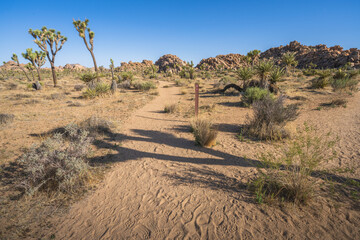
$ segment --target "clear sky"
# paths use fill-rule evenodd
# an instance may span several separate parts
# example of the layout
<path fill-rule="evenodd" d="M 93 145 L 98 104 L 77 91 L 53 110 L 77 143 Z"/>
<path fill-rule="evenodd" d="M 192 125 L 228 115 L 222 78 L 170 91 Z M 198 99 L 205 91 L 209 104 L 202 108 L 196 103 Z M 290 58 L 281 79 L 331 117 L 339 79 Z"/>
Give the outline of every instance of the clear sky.
<path fill-rule="evenodd" d="M 43 26 L 61 31 L 68 39 L 56 57 L 55 65 L 64 65 L 68 63 L 79 63 L 88 67 L 92 66 L 91 56 L 72 24 L 72 19 L 90 19 L 89 26 L 95 33 L 94 44 L 94 51 L 98 64 L 108 67 L 110 58 L 114 59 L 116 67 L 123 61 L 140 61 L 147 59 L 155 61 L 161 56 L 169 53 L 174 54 L 187 61 L 193 60 L 196 64 L 203 58 L 215 56 L 219 54 L 238 53 L 244 54 L 253 49 L 265 50 L 269 48 L 288 44 L 291 40 L 296 40 L 303 44 L 310 45 L 325 44 L 329 46 L 340 45 L 347 49 L 353 47 L 360 48 L 360 0 L 344 0 L 340 1 L 326 0 L 311 0 L 298 1 L 288 0 L 230 1 L 226 0 L 218 1 L 184 1 L 180 0 L 152 1 L 129 0 L 125 1 L 70 1 L 66 0 L 60 1 L 22 1 L 13 0 L 0 2 L 0 62 L 10 60 L 12 53 L 17 53 L 21 62 L 27 62 L 21 57 L 21 52 L 25 52 L 26 48 L 38 49 L 28 32 L 28 28 L 39 29 Z"/>

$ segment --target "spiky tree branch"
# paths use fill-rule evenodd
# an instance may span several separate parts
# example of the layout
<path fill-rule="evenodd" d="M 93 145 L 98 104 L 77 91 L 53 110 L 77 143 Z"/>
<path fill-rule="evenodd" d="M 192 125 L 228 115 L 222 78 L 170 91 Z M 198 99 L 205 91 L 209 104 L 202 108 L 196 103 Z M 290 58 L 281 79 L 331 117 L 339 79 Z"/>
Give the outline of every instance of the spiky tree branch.
<path fill-rule="evenodd" d="M 40 68 L 45 64 L 46 60 L 46 53 L 41 51 L 37 51 L 33 52 L 32 49 L 33 48 L 28 48 L 25 53 L 22 53 L 22 55 L 25 59 L 29 60 L 35 69 L 37 70 L 39 82 L 41 79 Z"/>
<path fill-rule="evenodd" d="M 92 57 L 94 64 L 95 71 L 97 74 L 98 76 L 98 69 L 95 57 L 93 50 L 94 50 L 94 33 L 88 26 L 89 20 L 87 19 L 84 20 L 86 21 L 77 20 L 76 22 L 73 18 L 73 24 L 77 31 L 78 31 L 79 35 L 83 40 L 85 44 L 86 47 L 90 53 Z M 85 34 L 87 30 L 88 35 L 88 39 L 87 41 L 86 34 Z M 98 78 L 97 78 L 98 80 L 100 79 Z M 90 43 L 90 47 L 89 45 Z"/>
<path fill-rule="evenodd" d="M 53 29 L 48 29 L 44 27 L 40 30 L 35 30 L 29 29 L 29 34 L 34 38 L 34 42 L 38 45 L 41 50 L 44 51 L 50 63 L 51 67 L 54 85 L 55 88 L 57 86 L 57 82 L 55 68 L 55 63 L 54 65 L 56 55 L 62 48 L 64 44 L 67 40 L 68 39 L 59 32 L 60 31 L 56 31 Z"/>
<path fill-rule="evenodd" d="M 25 75 L 28 80 L 28 81 L 32 81 L 31 80 L 27 74 L 25 70 L 20 64 L 18 58 L 19 57 L 15 54 L 13 54 L 13 57 L 12 55 L 11 59 L 16 62 L 18 67 L 23 71 Z"/>

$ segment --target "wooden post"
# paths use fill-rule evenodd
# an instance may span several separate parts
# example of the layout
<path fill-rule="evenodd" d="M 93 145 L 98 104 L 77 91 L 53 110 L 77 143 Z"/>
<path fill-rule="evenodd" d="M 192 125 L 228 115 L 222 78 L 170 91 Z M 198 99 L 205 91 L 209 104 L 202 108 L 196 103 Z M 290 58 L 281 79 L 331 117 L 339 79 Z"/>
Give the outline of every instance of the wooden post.
<path fill-rule="evenodd" d="M 195 116 L 198 117 L 199 99 L 199 84 L 197 83 L 195 83 Z"/>

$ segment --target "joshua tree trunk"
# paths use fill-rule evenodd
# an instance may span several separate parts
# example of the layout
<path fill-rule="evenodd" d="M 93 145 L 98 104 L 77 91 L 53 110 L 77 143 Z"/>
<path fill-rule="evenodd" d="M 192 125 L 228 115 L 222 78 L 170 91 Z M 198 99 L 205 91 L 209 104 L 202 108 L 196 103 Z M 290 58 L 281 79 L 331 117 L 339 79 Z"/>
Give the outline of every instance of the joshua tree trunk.
<path fill-rule="evenodd" d="M 25 75 L 29 82 L 30 81 L 31 83 L 31 80 L 27 74 L 24 68 L 22 67 L 21 66 L 18 62 L 18 64 L 19 68 L 23 71 Z"/>
<path fill-rule="evenodd" d="M 39 82 L 41 81 L 41 77 L 40 70 L 37 66 L 36 69 L 38 74 L 38 78 Z"/>
<path fill-rule="evenodd" d="M 58 86 L 57 85 L 57 80 L 56 76 L 55 67 L 53 62 L 50 62 L 51 66 L 52 75 L 53 79 L 54 87 Z"/>
<path fill-rule="evenodd" d="M 114 72 L 113 68 L 111 68 L 112 80 L 114 79 Z"/>
<path fill-rule="evenodd" d="M 35 77 L 33 71 L 31 71 L 32 76 L 34 83 L 35 81 Z"/>

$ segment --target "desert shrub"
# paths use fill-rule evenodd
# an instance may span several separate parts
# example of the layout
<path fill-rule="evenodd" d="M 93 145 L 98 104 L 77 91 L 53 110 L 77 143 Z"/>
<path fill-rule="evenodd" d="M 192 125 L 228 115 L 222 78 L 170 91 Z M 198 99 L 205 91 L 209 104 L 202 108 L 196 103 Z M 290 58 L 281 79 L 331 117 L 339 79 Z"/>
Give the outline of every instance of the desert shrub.
<path fill-rule="evenodd" d="M 118 76 L 118 82 L 127 81 L 132 81 L 134 78 L 134 74 L 132 72 L 128 71 L 129 72 L 120 72 L 120 74 Z"/>
<path fill-rule="evenodd" d="M 347 72 L 341 69 L 338 69 L 335 73 L 333 77 L 333 79 L 342 79 L 348 77 L 348 76 Z"/>
<path fill-rule="evenodd" d="M 165 104 L 164 111 L 165 113 L 169 113 L 171 114 L 177 112 L 179 110 L 179 106 L 176 104 L 167 104 L 166 106 Z"/>
<path fill-rule="evenodd" d="M 110 89 L 110 85 L 102 82 L 96 82 L 92 88 L 87 88 L 85 92 L 83 92 L 83 96 L 86 98 L 95 98 L 101 96 L 105 96 L 103 95 L 109 94 Z"/>
<path fill-rule="evenodd" d="M 209 120 L 201 118 L 197 118 L 191 122 L 191 128 L 195 138 L 196 143 L 204 147 L 211 147 L 215 145 L 216 143 L 216 139 L 218 132 L 214 127 L 212 123 Z"/>
<path fill-rule="evenodd" d="M 311 81 L 311 88 L 317 89 L 324 88 L 329 84 L 329 79 L 327 78 L 323 78 L 319 77 L 314 79 Z"/>
<path fill-rule="evenodd" d="M 151 81 L 142 81 L 138 80 L 138 81 L 133 82 L 133 84 L 132 84 L 135 89 L 142 91 L 147 91 L 151 89 L 156 89 L 156 84 Z"/>
<path fill-rule="evenodd" d="M 348 76 L 351 78 L 355 78 L 356 77 L 360 74 L 360 70 L 352 70 L 348 72 Z"/>
<path fill-rule="evenodd" d="M 26 178 L 23 180 L 22 185 L 28 194 L 33 194 L 39 191 L 45 191 L 49 192 L 54 191 L 58 191 L 66 193 L 70 193 L 81 187 L 89 178 L 89 166 L 86 161 L 86 157 L 89 153 L 90 149 L 91 139 L 88 135 L 87 131 L 81 130 L 76 124 L 70 124 L 65 127 L 65 134 L 57 133 L 44 141 L 39 145 L 31 147 L 19 160 L 19 163 L 22 164 Z"/>
<path fill-rule="evenodd" d="M 248 88 L 247 88 L 243 96 L 243 103 L 244 101 L 245 105 L 249 105 L 256 101 L 261 100 L 265 98 L 265 96 L 269 95 L 272 99 L 273 95 L 267 90 L 262 88 L 254 87 L 250 87 Z"/>
<path fill-rule="evenodd" d="M 183 81 L 185 80 L 180 79 L 176 79 L 175 81 L 175 85 L 178 86 L 182 86 L 186 85 L 187 82 Z"/>
<path fill-rule="evenodd" d="M 284 128 L 287 122 L 295 119 L 297 115 L 297 105 L 293 104 L 288 106 L 284 106 L 284 96 L 280 96 L 279 98 L 275 99 L 267 95 L 261 100 L 255 101 L 252 106 L 253 108 L 253 117 L 249 121 L 247 125 L 244 129 L 248 135 L 253 136 L 262 140 L 278 140 L 289 136 L 288 132 Z"/>
<path fill-rule="evenodd" d="M 88 83 L 89 83 L 97 78 L 97 73 L 93 73 L 90 72 L 86 73 L 85 73 L 80 76 L 80 78 L 83 82 Z"/>
<path fill-rule="evenodd" d="M 113 122 L 100 118 L 96 116 L 91 116 L 91 117 L 80 123 L 81 128 L 87 131 L 91 136 L 95 136 L 99 134 L 108 134 L 112 133 L 112 129 L 116 127 L 115 126 Z"/>
<path fill-rule="evenodd" d="M 281 201 L 286 201 L 298 204 L 306 204 L 313 197 L 315 192 L 318 188 L 318 181 L 314 180 L 312 176 L 314 172 L 324 163 L 332 159 L 336 154 L 333 149 L 335 142 L 329 134 L 323 135 L 317 133 L 316 129 L 304 123 L 304 129 L 300 131 L 288 145 L 282 150 L 281 154 L 276 156 L 271 153 L 263 153 L 260 158 L 261 162 L 259 169 L 259 177 L 254 180 L 252 184 L 252 188 L 256 196 L 256 200 L 260 203 L 267 202 L 271 202 L 277 199 Z"/>
<path fill-rule="evenodd" d="M 345 90 L 356 91 L 359 80 L 355 79 L 356 78 L 351 78 L 348 76 L 341 78 L 335 78 L 331 81 L 331 85 L 334 91 L 340 91 Z"/>
<path fill-rule="evenodd" d="M 124 89 L 130 89 L 131 87 L 131 81 L 129 80 L 125 81 L 123 81 L 118 84 L 118 87 Z"/>
<path fill-rule="evenodd" d="M 6 114 L 0 113 L 0 126 L 3 126 L 8 124 L 12 122 L 13 122 L 15 116 L 12 114 Z"/>

